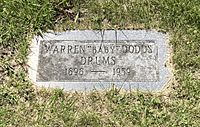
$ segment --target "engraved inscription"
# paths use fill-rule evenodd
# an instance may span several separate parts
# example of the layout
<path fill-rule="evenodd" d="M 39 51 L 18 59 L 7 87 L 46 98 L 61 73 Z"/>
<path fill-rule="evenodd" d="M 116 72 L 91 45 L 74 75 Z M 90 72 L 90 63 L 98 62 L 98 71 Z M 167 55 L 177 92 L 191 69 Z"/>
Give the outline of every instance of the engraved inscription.
<path fill-rule="evenodd" d="M 117 82 L 121 81 L 126 82 L 155 82 L 159 80 L 158 61 L 158 49 L 155 41 L 151 40 L 118 40 L 117 42 L 114 40 L 103 40 L 105 41 L 97 40 L 86 40 L 82 41 L 74 40 L 42 40 L 40 45 L 37 81 L 42 82 L 50 81 L 61 82 L 96 82 L 102 81 L 105 82 Z"/>

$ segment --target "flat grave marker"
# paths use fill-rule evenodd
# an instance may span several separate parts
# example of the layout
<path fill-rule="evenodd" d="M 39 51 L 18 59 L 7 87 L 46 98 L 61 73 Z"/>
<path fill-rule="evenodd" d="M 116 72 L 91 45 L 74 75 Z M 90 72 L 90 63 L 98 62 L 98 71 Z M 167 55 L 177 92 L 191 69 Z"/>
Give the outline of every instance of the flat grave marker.
<path fill-rule="evenodd" d="M 166 41 L 167 41 L 165 34 L 154 31 L 136 30 L 116 30 L 94 31 L 88 30 L 80 31 L 76 30 L 74 31 L 70 31 L 58 33 L 44 33 L 42 37 L 37 35 L 33 40 L 31 46 L 31 52 L 29 56 L 29 76 L 36 85 L 48 87 L 55 87 L 62 88 L 66 90 L 82 90 L 101 89 L 110 88 L 114 83 L 116 87 L 127 89 L 135 89 L 153 91 L 161 90 L 166 85 L 170 78 L 169 70 L 164 66 L 167 59 L 168 50 Z"/>

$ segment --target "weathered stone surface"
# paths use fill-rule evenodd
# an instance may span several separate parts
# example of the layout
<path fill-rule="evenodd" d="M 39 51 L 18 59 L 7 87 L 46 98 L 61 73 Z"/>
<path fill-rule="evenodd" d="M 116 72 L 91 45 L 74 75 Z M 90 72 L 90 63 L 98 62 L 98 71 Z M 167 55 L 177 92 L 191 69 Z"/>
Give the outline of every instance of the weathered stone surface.
<path fill-rule="evenodd" d="M 122 87 L 126 89 L 133 88 L 143 90 L 161 90 L 170 78 L 169 72 L 165 66 L 167 52 L 166 35 L 158 32 L 140 30 L 138 31 L 89 31 L 69 31 L 61 33 L 46 33 L 41 37 L 34 37 L 32 44 L 32 53 L 30 54 L 29 63 L 30 67 L 29 72 L 30 77 L 34 82 L 36 84 L 40 86 L 55 87 L 63 88 L 67 90 L 89 90 L 95 88 L 97 89 L 108 88 L 114 83 L 117 87 Z"/>

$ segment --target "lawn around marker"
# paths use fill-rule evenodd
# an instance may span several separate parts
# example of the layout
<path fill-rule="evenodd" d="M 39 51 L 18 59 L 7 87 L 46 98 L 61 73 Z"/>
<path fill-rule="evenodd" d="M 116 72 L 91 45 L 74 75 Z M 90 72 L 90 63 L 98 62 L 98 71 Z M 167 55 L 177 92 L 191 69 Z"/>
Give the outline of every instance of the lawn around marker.
<path fill-rule="evenodd" d="M 20 0 L 16 1 L 2 0 L 0 3 L 0 89 L 0 126 L 96 126 L 183 126 L 199 126 L 200 120 L 200 109 L 199 105 L 200 101 L 200 82 L 199 78 L 200 60 L 200 9 L 200 0 L 183 0 L 179 1 L 175 0 L 154 0 L 150 1 L 142 0 L 129 1 L 113 0 L 106 0 L 102 1 L 94 0 L 79 0 L 75 1 L 59 0 L 42 0 L 39 2 L 35 0 L 30 0 L 24 1 Z M 59 89 L 54 90 L 40 89 L 35 88 L 28 78 L 28 72 L 27 57 L 30 52 L 30 44 L 32 37 L 52 29 L 59 31 L 85 29 L 99 30 L 110 29 L 114 30 L 131 29 L 155 30 L 169 34 L 169 41 L 173 51 L 172 60 L 174 70 L 175 80 L 170 86 L 160 93 L 146 93 L 129 90 L 125 92 L 119 89 L 114 88 L 100 92 L 96 91 L 89 93 L 65 92 Z"/>

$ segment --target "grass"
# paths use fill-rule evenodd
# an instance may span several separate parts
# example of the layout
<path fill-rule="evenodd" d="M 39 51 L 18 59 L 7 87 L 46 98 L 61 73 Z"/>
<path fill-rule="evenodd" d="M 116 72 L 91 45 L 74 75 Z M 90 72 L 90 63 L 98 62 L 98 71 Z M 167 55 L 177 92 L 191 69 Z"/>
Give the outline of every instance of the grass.
<path fill-rule="evenodd" d="M 52 126 L 56 127 L 61 126 L 79 127 L 84 126 L 95 126 L 118 127 L 125 126 L 129 127 L 140 126 L 144 127 L 151 126 L 157 126 L 161 127 L 172 126 L 191 126 L 198 127 L 200 123 L 200 0 L 110 0 L 25 0 L 0 0 L 0 95 L 0 126 L 40 126 Z M 170 33 L 170 43 L 173 48 L 173 58 L 175 81 L 167 90 L 168 92 L 162 92 L 158 94 L 132 91 L 123 92 L 113 87 L 112 89 L 101 91 L 92 91 L 88 93 L 68 92 L 58 89 L 53 90 L 35 89 L 27 78 L 27 58 L 29 42 L 32 36 L 36 34 L 40 34 L 49 29 L 60 31 L 71 29 L 154 29 L 158 31 Z"/>

